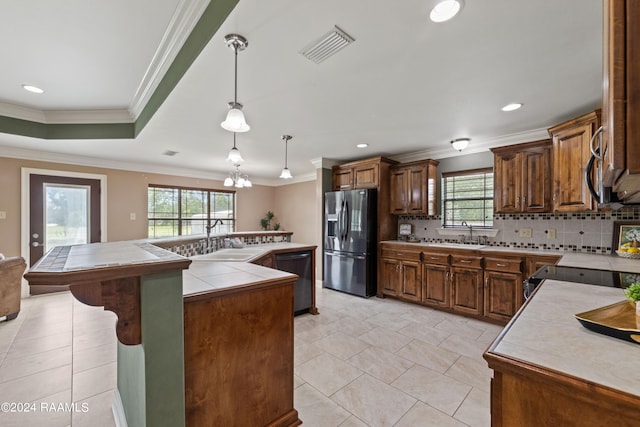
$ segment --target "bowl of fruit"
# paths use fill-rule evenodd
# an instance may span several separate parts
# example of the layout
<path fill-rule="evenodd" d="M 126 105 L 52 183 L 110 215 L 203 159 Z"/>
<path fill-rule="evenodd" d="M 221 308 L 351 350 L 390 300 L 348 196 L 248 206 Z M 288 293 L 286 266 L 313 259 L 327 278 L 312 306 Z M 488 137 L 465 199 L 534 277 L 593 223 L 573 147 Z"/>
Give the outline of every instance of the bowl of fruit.
<path fill-rule="evenodd" d="M 640 248 L 638 248 L 638 241 L 634 240 L 631 242 L 627 242 L 623 244 L 616 250 L 616 254 L 621 257 L 626 258 L 636 259 L 640 259 Z"/>

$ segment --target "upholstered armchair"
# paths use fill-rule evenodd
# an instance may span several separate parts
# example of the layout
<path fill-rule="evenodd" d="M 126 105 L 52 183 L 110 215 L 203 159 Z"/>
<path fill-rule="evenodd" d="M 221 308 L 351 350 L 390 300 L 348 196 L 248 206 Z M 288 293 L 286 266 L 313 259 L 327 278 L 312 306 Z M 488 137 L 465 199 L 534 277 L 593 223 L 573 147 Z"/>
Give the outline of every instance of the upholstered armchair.
<path fill-rule="evenodd" d="M 6 320 L 11 320 L 16 318 L 20 310 L 21 288 L 21 280 L 26 268 L 25 260 L 21 257 L 9 257 L 11 258 L 0 259 L 0 317 L 6 316 Z"/>

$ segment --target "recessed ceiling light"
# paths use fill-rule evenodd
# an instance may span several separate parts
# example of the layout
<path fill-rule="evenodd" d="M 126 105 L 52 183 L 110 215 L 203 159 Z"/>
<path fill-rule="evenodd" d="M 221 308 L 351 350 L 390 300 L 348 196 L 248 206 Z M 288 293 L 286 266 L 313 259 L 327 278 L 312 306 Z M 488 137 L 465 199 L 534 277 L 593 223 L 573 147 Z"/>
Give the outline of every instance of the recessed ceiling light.
<path fill-rule="evenodd" d="M 511 111 L 517 110 L 517 109 L 521 108 L 523 104 L 521 103 L 512 103 L 505 105 L 501 110 L 506 112 Z"/>
<path fill-rule="evenodd" d="M 22 84 L 22 87 L 26 90 L 30 92 L 40 94 L 44 93 L 44 90 L 38 87 L 32 85 Z"/>
<path fill-rule="evenodd" d="M 441 0 L 434 6 L 430 13 L 430 19 L 434 22 L 438 23 L 447 21 L 451 19 L 460 12 L 464 4 L 464 0 Z"/>
<path fill-rule="evenodd" d="M 359 143 L 361 144 L 357 144 L 356 147 L 359 148 L 364 148 L 368 147 L 368 144 L 366 143 Z"/>

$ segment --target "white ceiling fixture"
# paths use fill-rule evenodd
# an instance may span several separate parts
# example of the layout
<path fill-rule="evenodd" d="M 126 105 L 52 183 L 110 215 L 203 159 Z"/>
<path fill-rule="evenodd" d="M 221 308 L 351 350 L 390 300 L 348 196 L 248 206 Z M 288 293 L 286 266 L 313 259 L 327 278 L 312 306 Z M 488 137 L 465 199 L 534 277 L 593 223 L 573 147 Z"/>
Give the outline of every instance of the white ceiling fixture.
<path fill-rule="evenodd" d="M 234 76 L 234 101 L 228 104 L 230 108 L 225 120 L 221 124 L 222 128 L 231 132 L 246 132 L 250 130 L 250 126 L 246 122 L 244 114 L 242 110 L 243 105 L 237 102 L 237 59 L 238 51 L 244 50 L 248 45 L 247 39 L 238 34 L 229 34 L 225 36 L 225 41 L 229 47 L 234 50 L 235 63 L 234 67 L 235 71 Z"/>
<path fill-rule="evenodd" d="M 236 134 L 234 131 L 233 136 L 233 146 L 229 153 L 226 160 L 232 162 L 232 164 L 237 165 L 243 162 L 244 160 L 241 155 L 240 151 L 237 149 L 236 144 Z"/>
<path fill-rule="evenodd" d="M 470 138 L 458 138 L 451 141 L 451 144 L 454 149 L 460 152 L 465 149 L 468 145 L 470 141 Z"/>
<path fill-rule="evenodd" d="M 430 13 L 430 17 L 431 21 L 438 23 L 447 21 L 451 19 L 459 13 L 462 9 L 464 5 L 464 0 L 439 0 L 432 9 Z"/>
<path fill-rule="evenodd" d="M 355 146 L 358 148 L 364 148 L 368 147 L 368 144 L 366 143 L 360 143 Z"/>
<path fill-rule="evenodd" d="M 334 28 L 322 36 L 305 46 L 299 53 L 311 61 L 318 64 L 322 62 L 356 40 L 354 38 L 335 25 Z"/>
<path fill-rule="evenodd" d="M 510 103 L 501 108 L 502 111 L 507 112 L 516 110 L 522 107 L 524 105 L 521 103 Z"/>
<path fill-rule="evenodd" d="M 26 84 L 22 84 L 23 89 L 25 89 L 25 90 L 33 93 L 40 94 L 44 93 L 44 90 L 36 86 Z"/>
<path fill-rule="evenodd" d="M 292 138 L 292 136 L 288 135 L 282 135 L 282 137 L 281 137 L 285 142 L 285 165 L 279 177 L 279 178 L 284 179 L 291 179 L 292 175 L 288 167 L 288 160 L 287 156 L 288 150 L 288 143 Z"/>
<path fill-rule="evenodd" d="M 239 171 L 239 165 L 235 164 L 235 170 L 230 172 L 228 177 L 225 179 L 223 184 L 225 187 L 229 187 L 233 186 L 237 188 L 247 188 L 252 187 L 252 184 L 248 177 L 248 175 L 244 174 Z"/>

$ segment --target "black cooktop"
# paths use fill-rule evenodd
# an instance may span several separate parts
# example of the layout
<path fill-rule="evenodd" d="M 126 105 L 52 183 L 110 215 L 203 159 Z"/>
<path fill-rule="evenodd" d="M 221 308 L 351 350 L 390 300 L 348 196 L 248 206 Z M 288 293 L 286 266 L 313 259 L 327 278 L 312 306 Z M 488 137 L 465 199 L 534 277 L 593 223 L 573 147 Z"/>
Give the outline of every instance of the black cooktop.
<path fill-rule="evenodd" d="M 601 270 L 575 267 L 567 267 L 551 265 L 546 265 L 535 272 L 528 280 L 531 284 L 538 284 L 545 279 L 549 279 L 593 285 L 612 287 L 625 288 L 631 284 L 640 281 L 640 273 Z"/>

